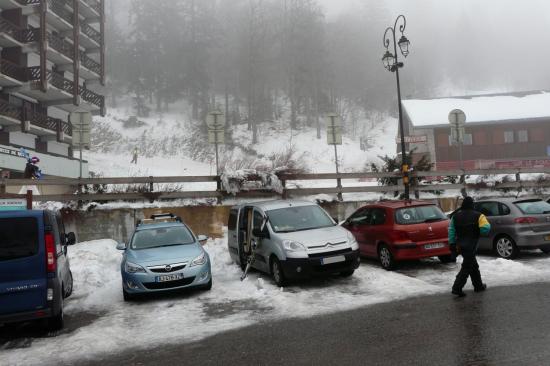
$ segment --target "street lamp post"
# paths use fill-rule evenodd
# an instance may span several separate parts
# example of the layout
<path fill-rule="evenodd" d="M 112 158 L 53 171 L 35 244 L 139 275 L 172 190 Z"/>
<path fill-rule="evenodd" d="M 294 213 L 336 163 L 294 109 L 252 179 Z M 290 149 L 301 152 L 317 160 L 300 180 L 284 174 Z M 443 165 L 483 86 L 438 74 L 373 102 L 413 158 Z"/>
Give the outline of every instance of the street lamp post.
<path fill-rule="evenodd" d="M 402 112 L 399 70 L 405 65 L 398 60 L 397 46 L 399 46 L 400 51 L 403 56 L 407 57 L 409 53 L 409 49 L 410 41 L 405 37 L 404 33 L 406 26 L 406 17 L 400 14 L 397 18 L 393 27 L 388 27 L 384 34 L 383 43 L 386 51 L 382 59 L 385 68 L 390 72 L 394 72 L 396 76 L 398 101 L 399 123 L 401 145 L 402 167 L 403 181 L 405 189 L 405 199 L 408 200 L 410 196 L 409 167 L 406 158 L 406 151 L 404 131 L 404 126 Z M 396 39 L 396 31 L 398 26 L 401 33 L 401 37 L 398 42 Z M 389 49 L 390 45 L 393 40 L 394 53 L 392 54 Z"/>

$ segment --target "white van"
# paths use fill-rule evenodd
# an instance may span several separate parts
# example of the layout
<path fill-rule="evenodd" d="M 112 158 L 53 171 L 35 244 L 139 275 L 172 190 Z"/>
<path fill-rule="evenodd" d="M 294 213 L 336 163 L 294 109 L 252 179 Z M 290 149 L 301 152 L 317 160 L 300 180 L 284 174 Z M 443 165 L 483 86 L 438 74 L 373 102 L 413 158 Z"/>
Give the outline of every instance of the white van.
<path fill-rule="evenodd" d="M 352 275 L 360 263 L 358 245 L 352 234 L 340 226 L 318 205 L 310 202 L 277 200 L 238 205 L 231 208 L 228 225 L 228 248 L 231 256 L 244 270 L 248 262 L 251 261 L 251 267 L 273 275 L 274 280 L 278 286 L 284 286 L 288 280 L 324 274 L 339 274 L 345 277 Z"/>

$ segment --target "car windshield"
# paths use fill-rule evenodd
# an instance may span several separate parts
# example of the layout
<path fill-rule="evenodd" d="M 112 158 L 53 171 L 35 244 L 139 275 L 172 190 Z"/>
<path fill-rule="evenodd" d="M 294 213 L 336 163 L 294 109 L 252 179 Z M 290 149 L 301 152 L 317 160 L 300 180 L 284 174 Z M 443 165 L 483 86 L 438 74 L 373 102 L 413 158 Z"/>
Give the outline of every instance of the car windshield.
<path fill-rule="evenodd" d="M 183 226 L 179 226 L 173 227 L 154 228 L 137 231 L 132 238 L 131 248 L 137 250 L 161 247 L 180 245 L 187 245 L 195 243 L 195 239 L 189 230 Z"/>
<path fill-rule="evenodd" d="M 550 205 L 548 202 L 541 200 L 529 200 L 523 201 L 515 202 L 515 205 L 525 214 L 546 214 L 550 213 Z"/>
<path fill-rule="evenodd" d="M 407 225 L 446 220 L 447 218 L 443 212 L 435 205 L 429 205 L 425 206 L 408 207 L 396 210 L 395 217 L 397 223 L 403 225 Z"/>
<path fill-rule="evenodd" d="M 0 219 L 0 261 L 5 261 L 32 256 L 38 253 L 38 224 L 36 218 L 7 218 L 3 219 Z"/>
<path fill-rule="evenodd" d="M 304 206 L 290 207 L 267 211 L 267 215 L 270 223 L 273 230 L 278 233 L 302 231 L 307 230 L 334 226 L 335 224 L 330 217 L 326 214 L 324 210 L 317 206 Z"/>

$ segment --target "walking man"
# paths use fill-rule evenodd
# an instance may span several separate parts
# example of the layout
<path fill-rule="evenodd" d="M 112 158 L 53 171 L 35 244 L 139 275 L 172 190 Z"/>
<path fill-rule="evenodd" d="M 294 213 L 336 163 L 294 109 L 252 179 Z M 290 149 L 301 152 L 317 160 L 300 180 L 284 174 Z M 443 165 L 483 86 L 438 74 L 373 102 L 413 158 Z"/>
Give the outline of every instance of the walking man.
<path fill-rule="evenodd" d="M 479 237 L 488 235 L 491 227 L 486 217 L 482 214 L 474 209 L 474 200 L 470 197 L 466 197 L 463 202 L 460 210 L 455 213 L 451 220 L 449 228 L 449 244 L 454 255 L 461 254 L 463 258 L 463 263 L 452 288 L 452 294 L 462 297 L 466 296 L 462 289 L 470 276 L 475 292 L 479 292 L 483 291 L 488 287 L 482 281 L 481 276 L 476 258 Z"/>

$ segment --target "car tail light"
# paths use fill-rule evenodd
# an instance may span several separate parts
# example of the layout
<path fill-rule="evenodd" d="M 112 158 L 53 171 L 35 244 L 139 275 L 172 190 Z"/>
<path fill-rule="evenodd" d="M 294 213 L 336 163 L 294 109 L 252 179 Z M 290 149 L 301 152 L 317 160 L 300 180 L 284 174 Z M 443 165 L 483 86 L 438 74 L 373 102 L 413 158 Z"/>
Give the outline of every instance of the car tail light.
<path fill-rule="evenodd" d="M 537 222 L 538 221 L 537 218 L 533 217 L 519 217 L 514 220 L 515 223 L 520 224 L 532 224 Z"/>
<path fill-rule="evenodd" d="M 47 272 L 55 272 L 56 270 L 56 259 L 55 255 L 56 253 L 55 246 L 55 242 L 53 234 L 54 233 L 48 232 L 44 234 L 46 235 L 45 236 L 46 256 Z"/>
<path fill-rule="evenodd" d="M 410 240 L 408 233 L 405 231 L 391 231 L 389 236 L 393 241 L 397 241 Z"/>

